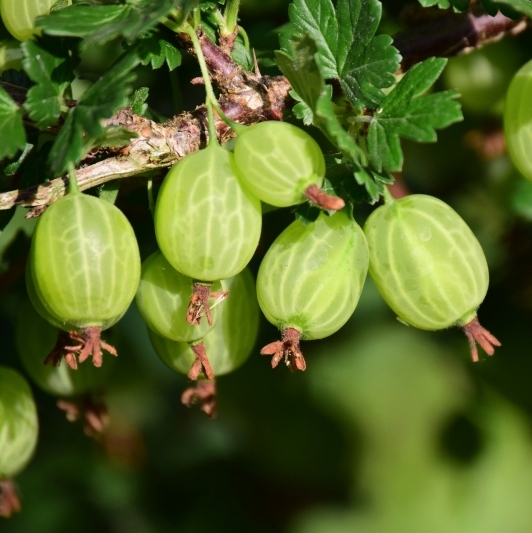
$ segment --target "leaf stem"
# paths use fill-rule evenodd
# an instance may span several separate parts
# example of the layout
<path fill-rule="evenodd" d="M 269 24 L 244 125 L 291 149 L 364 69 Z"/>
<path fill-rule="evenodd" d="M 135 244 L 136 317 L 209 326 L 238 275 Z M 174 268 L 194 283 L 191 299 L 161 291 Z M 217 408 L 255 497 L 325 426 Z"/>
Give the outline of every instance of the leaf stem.
<path fill-rule="evenodd" d="M 190 26 L 185 27 L 185 32 L 190 38 L 199 64 L 203 79 L 206 92 L 206 103 L 212 102 L 210 103 L 217 106 L 217 99 L 215 95 L 211 81 L 209 72 L 201 46 L 195 30 Z"/>
<path fill-rule="evenodd" d="M 238 28 L 238 33 L 242 38 L 244 42 L 244 45 L 247 51 L 250 52 L 250 43 L 248 35 L 246 31 L 240 25 Z"/>
<path fill-rule="evenodd" d="M 237 21 L 240 2 L 240 0 L 227 0 L 224 12 L 224 16 L 226 23 L 227 30 L 229 35 L 233 33 L 237 25 Z"/>

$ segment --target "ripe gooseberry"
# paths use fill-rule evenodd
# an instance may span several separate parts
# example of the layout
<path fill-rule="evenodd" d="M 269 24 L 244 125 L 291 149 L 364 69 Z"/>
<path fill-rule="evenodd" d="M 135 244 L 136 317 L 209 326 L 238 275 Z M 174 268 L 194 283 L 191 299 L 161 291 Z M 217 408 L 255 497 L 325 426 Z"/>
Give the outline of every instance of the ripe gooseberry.
<path fill-rule="evenodd" d="M 140 257 L 137 242 L 132 228 L 124 214 L 111 203 L 74 190 L 48 207 L 38 220 L 33 237 L 30 252 L 30 272 L 36 296 L 45 310 L 63 330 L 69 331 L 73 341 L 80 343 L 72 351 L 80 350 L 79 361 L 82 362 L 92 355 L 94 366 L 102 366 L 102 347 L 116 356 L 115 349 L 100 340 L 100 332 L 110 327 L 122 317 L 134 297 L 140 276 Z"/>
<path fill-rule="evenodd" d="M 9 517 L 12 513 L 20 510 L 20 505 L 11 478 L 20 472 L 30 460 L 36 448 L 38 433 L 38 424 L 37 411 L 31 390 L 25 379 L 16 371 L 4 366 L 0 366 L 0 516 Z"/>
<path fill-rule="evenodd" d="M 241 180 L 262 201 L 278 207 L 286 207 L 296 205 L 308 200 L 328 210 L 339 210 L 345 205 L 342 199 L 325 194 L 321 189 L 325 174 L 325 162 L 323 154 L 317 142 L 303 130 L 289 123 L 276 121 L 266 121 L 247 127 L 239 126 L 234 152 L 236 169 Z"/>
<path fill-rule="evenodd" d="M 192 325 L 199 322 L 199 317 L 195 316 L 188 322 L 187 317 L 190 296 L 194 291 L 194 281 L 189 277 L 174 269 L 161 252 L 157 251 L 147 258 L 142 265 L 141 276 L 136 297 L 136 303 L 140 313 L 148 328 L 157 334 L 172 341 L 186 343 L 191 347 L 194 357 L 189 366 L 189 379 L 196 379 L 202 369 L 208 378 L 212 379 L 213 375 L 205 349 L 203 339 L 213 326 L 204 322 L 198 325 Z M 211 299 L 224 298 L 227 294 L 221 291 L 221 282 L 215 282 L 212 286 L 215 292 L 210 293 Z M 215 324 L 217 317 L 217 308 L 213 308 L 210 323 Z M 205 308 L 206 312 L 211 313 L 211 304 Z"/>
<path fill-rule="evenodd" d="M 266 254 L 260 266 L 257 281 L 258 302 L 267 319 L 282 331 L 283 339 L 265 346 L 260 353 L 273 356 L 272 367 L 276 367 L 283 357 L 292 370 L 305 370 L 306 364 L 299 346 L 299 338 L 310 340 L 327 337 L 342 327 L 354 312 L 364 284 L 368 267 L 368 251 L 364 232 L 352 218 L 343 210 L 329 217 L 322 212 L 315 222 L 305 225 L 297 219 L 278 236 Z"/>
<path fill-rule="evenodd" d="M 526 178 L 532 181 L 532 153 L 531 149 L 532 143 L 532 108 L 530 104 L 532 92 L 532 59 L 522 67 L 515 75 L 511 83 L 506 96 L 504 119 L 504 127 L 506 142 L 511 159 L 519 171 Z"/>
<path fill-rule="evenodd" d="M 219 376 L 232 372 L 244 363 L 249 356 L 257 340 L 259 324 L 259 310 L 253 276 L 247 267 L 236 276 L 222 282 L 223 289 L 229 292 L 229 296 L 219 310 L 217 322 L 204 339 L 205 348 L 208 354 L 214 376 Z M 188 343 L 173 341 L 159 335 L 148 328 L 149 337 L 156 353 L 165 364 L 174 371 L 186 374 L 197 357 Z M 182 396 L 182 402 L 188 406 L 199 401 L 202 409 L 212 417 L 215 411 L 215 380 L 200 380 L 195 386 L 186 390 Z"/>
<path fill-rule="evenodd" d="M 427 195 L 415 194 L 395 200 L 388 196 L 387 202 L 372 213 L 365 224 L 364 230 L 368 242 L 370 257 L 369 272 L 380 293 L 402 322 L 424 330 L 440 330 L 456 325 L 463 328 L 469 340 L 473 360 L 478 362 L 477 341 L 490 356 L 501 343 L 479 324 L 476 311 L 487 293 L 489 278 L 487 263 L 482 249 L 477 239 L 462 218 L 449 206 L 439 199 Z"/>
<path fill-rule="evenodd" d="M 33 37 L 38 32 L 34 27 L 35 19 L 39 16 L 49 13 L 50 9 L 56 2 L 56 0 L 1 0 L 0 4 L 1 16 L 4 25 L 11 35 L 20 41 L 24 41 Z"/>
<path fill-rule="evenodd" d="M 91 435 L 102 432 L 107 423 L 107 410 L 106 405 L 96 398 L 102 391 L 106 384 L 112 365 L 105 365 L 104 369 L 98 369 L 92 365 L 83 365 L 75 371 L 67 364 L 58 364 L 57 366 L 43 365 L 43 359 L 57 347 L 57 338 L 66 337 L 62 345 L 69 343 L 68 333 L 60 331 L 37 313 L 30 301 L 24 300 L 20 306 L 17 318 L 15 333 L 16 345 L 20 358 L 25 370 L 34 383 L 45 392 L 58 398 L 57 404 L 60 409 L 66 411 L 68 420 L 72 421 L 82 418 L 84 422 L 84 429 L 86 434 Z"/>
<path fill-rule="evenodd" d="M 163 182 L 156 204 L 155 215 L 155 229 L 158 244 L 164 256 L 175 269 L 197 281 L 191 303 L 189 318 L 197 314 L 193 307 L 204 307 L 207 311 L 209 286 L 214 281 L 229 278 L 241 272 L 250 260 L 258 244 L 262 222 L 260 201 L 238 180 L 234 169 L 233 154 L 213 142 L 206 148 L 186 156 L 171 169 Z"/>

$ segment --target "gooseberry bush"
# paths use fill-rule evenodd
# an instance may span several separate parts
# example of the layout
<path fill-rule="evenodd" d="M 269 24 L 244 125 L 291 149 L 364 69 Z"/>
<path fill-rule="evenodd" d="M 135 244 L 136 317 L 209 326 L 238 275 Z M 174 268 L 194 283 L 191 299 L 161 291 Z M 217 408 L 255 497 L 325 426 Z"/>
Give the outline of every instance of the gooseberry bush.
<path fill-rule="evenodd" d="M 35 386 L 56 397 L 70 420 L 83 418 L 85 433 L 94 437 L 104 429 L 109 415 L 99 395 L 112 378 L 108 370 L 121 355 L 112 342 L 112 329 L 135 300 L 155 352 L 170 369 L 187 375 L 191 386 L 180 393 L 185 406 L 197 404 L 209 416 L 216 415 L 216 378 L 238 369 L 250 356 L 268 355 L 274 368 L 282 361 L 292 371 L 304 371 L 313 361 L 303 356 L 304 342 L 330 337 L 353 317 L 368 275 L 400 322 L 429 332 L 458 326 L 466 334 L 473 363 L 494 352 L 501 340 L 479 323 L 489 282 L 488 263 L 478 239 L 458 212 L 427 190 L 409 191 L 402 173 L 409 159 L 402 146 L 437 142 L 439 131 L 463 120 L 460 91 L 474 114 L 497 108 L 516 69 L 503 53 L 478 56 L 503 37 L 523 32 L 532 13 L 529 0 L 484 1 L 471 6 L 462 0 L 421 1 L 410 14 L 418 21 L 399 32 L 385 17 L 379 0 L 292 0 L 272 46 L 251 41 L 239 18 L 240 0 L 58 0 L 0 0 L 6 38 L 0 42 L 0 154 L 5 190 L 0 195 L 1 222 L 6 228 L 16 207 L 27 209 L 26 218 L 37 218 L 24 266 L 16 264 L 26 284 L 14 332 L 23 370 Z M 11 480 L 29 461 L 37 440 L 37 414 L 28 382 L 16 371 L 0 365 L 0 515 L 9 516 L 21 507 Z M 504 126 L 509 152 L 517 170 L 532 180 L 532 69 L 530 61 L 513 77 L 506 102 Z M 174 94 L 174 109 L 163 111 L 149 93 L 157 88 L 141 83 L 147 72 L 164 70 L 173 82 L 164 90 Z M 198 76 L 185 80 L 201 88 L 200 104 L 181 101 L 177 88 L 182 63 L 195 64 Z M 279 332 L 280 338 L 257 347 L 261 313 Z M 140 221 L 119 206 L 141 191 L 144 210 Z M 469 70 L 481 72 L 486 62 L 492 73 L 501 62 L 506 78 L 470 79 Z M 288 214 L 291 220 L 268 241 L 276 217 Z M 111 50 L 95 65 L 88 60 L 94 49 Z M 477 134 L 475 148 L 499 150 Z M 137 243 L 140 226 L 151 236 Z"/>

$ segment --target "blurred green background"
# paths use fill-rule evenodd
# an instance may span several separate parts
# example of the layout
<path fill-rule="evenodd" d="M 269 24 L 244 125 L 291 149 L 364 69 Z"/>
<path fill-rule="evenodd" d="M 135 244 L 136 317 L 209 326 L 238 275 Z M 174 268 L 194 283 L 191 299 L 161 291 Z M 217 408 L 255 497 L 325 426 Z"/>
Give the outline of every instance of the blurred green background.
<path fill-rule="evenodd" d="M 188 385 L 185 377 L 172 373 L 153 353 L 144 327 L 134 305 L 110 334 L 120 352 L 106 396 L 112 418 L 109 428 L 99 443 L 84 436 L 81 425 L 68 423 L 52 398 L 34 387 L 41 425 L 39 445 L 34 459 L 17 479 L 24 512 L 0 523 L 0 531 L 7 533 L 61 533 L 65 532 L 138 533 L 284 532 L 291 533 L 526 533 L 532 531 L 532 386 L 531 329 L 532 317 L 532 185 L 517 174 L 503 149 L 500 121 L 506 87 L 514 71 L 532 56 L 531 32 L 495 44 L 476 54 L 451 60 L 440 86 L 461 90 L 466 120 L 440 133 L 436 145 L 405 144 L 405 168 L 398 181 L 410 192 L 436 195 L 459 211 L 482 242 L 490 265 L 491 286 L 479 313 L 480 320 L 503 344 L 493 357 L 471 364 L 466 338 L 458 329 L 428 334 L 399 324 L 368 280 L 355 315 L 338 334 L 325 340 L 303 343 L 308 371 L 291 374 L 283 365 L 272 372 L 269 359 L 258 355 L 261 346 L 276 339 L 279 333 L 264 320 L 256 348 L 243 368 L 218 380 L 218 416 L 214 420 L 181 405 L 180 394 Z M 0 363 L 21 369 L 13 334 L 19 304 L 25 298 L 23 267 L 34 221 L 24 221 L 22 209 L 0 236 L 0 335 L 3 340 Z M 152 116 L 169 116 L 202 102 L 202 90 L 188 83 L 199 72 L 192 60 L 187 59 L 177 73 L 139 69 L 137 86 L 149 86 Z M 274 72 L 268 60 L 277 44 L 276 28 L 287 22 L 287 1 L 242 1 L 242 22 L 266 72 Z M 144 258 L 156 248 L 143 179 L 131 179 L 122 185 L 118 204 L 133 222 Z M 255 273 L 270 242 L 294 219 L 291 211 L 282 209 L 265 214 L 263 242 L 251 265 Z M 84 78 L 92 79 L 113 55 L 113 47 L 92 50 L 84 60 Z M 386 3 L 383 24 L 387 32 L 404 28 L 403 3 Z M 361 204 L 354 213 L 361 224 L 372 208 Z"/>

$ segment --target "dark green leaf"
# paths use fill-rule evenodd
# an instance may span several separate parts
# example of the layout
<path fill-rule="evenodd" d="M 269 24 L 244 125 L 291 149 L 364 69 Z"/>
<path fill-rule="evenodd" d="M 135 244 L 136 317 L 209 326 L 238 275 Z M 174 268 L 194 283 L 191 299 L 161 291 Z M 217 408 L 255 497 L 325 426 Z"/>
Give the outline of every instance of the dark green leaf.
<path fill-rule="evenodd" d="M 399 138 L 402 137 L 419 142 L 436 142 L 436 131 L 462 119 L 460 104 L 455 100 L 459 95 L 454 90 L 429 94 L 424 94 L 432 85 L 442 72 L 447 60 L 442 58 L 431 58 L 410 69 L 398 84 L 389 94 L 372 117 L 359 117 L 364 121 L 369 122 L 368 145 L 371 162 L 377 170 L 384 168 L 389 171 L 398 171 L 402 169 L 403 157 Z"/>
<path fill-rule="evenodd" d="M 310 37 L 306 36 L 293 39 L 292 57 L 283 52 L 276 52 L 276 56 L 279 67 L 288 79 L 301 101 L 305 103 L 307 108 L 300 107 L 296 112 L 305 112 L 306 120 L 310 119 L 309 112 L 313 112 L 312 123 L 320 128 L 325 133 L 332 143 L 340 149 L 344 155 L 354 162 L 358 162 L 365 159 L 364 153 L 351 136 L 344 128 L 336 116 L 331 100 L 332 94 L 331 86 L 326 85 L 323 79 L 319 62 L 321 57 L 317 52 L 317 46 Z"/>
<path fill-rule="evenodd" d="M 121 181 L 119 180 L 112 180 L 114 181 L 107 182 L 102 185 L 98 188 L 98 196 L 102 199 L 108 202 L 113 204 L 115 203 L 120 189 Z"/>
<path fill-rule="evenodd" d="M 392 38 L 386 35 L 374 36 L 380 21 L 382 8 L 379 0 L 362 0 L 355 2 L 348 0 L 339 0 L 336 11 L 331 0 L 295 0 L 289 7 L 290 20 L 298 32 L 307 34 L 316 42 L 323 78 L 338 78 L 346 94 L 356 108 L 376 108 L 385 96 L 381 89 L 389 87 L 395 82 L 394 74 L 399 67 L 400 55 L 392 45 Z"/>
<path fill-rule="evenodd" d="M 428 7 L 437 6 L 441 9 L 448 9 L 451 5 L 450 1 L 448 0 L 419 0 L 419 3 L 424 7 Z M 465 0 L 468 2 L 469 4 L 469 0 Z"/>
<path fill-rule="evenodd" d="M 17 151 L 24 148 L 26 143 L 26 138 L 22 118 L 22 111 L 7 93 L 4 89 L 0 87 L 0 159 L 7 157 L 14 157 Z"/>
<path fill-rule="evenodd" d="M 299 205 L 294 209 L 295 218 L 301 222 L 306 225 L 315 221 L 319 216 L 322 210 L 316 206 L 307 202 Z"/>
<path fill-rule="evenodd" d="M 22 167 L 22 175 L 19 182 L 19 189 L 28 188 L 43 183 L 52 178 L 48 171 L 46 162 L 53 143 L 50 141 L 46 141 L 37 153 L 33 152 L 30 157 L 27 158 Z"/>
<path fill-rule="evenodd" d="M 73 70 L 77 63 L 77 58 L 71 55 L 69 48 L 60 41 L 48 38 L 36 41 L 28 40 L 21 44 L 24 55 L 23 65 L 27 74 L 35 84 L 29 89 L 24 106 L 30 117 L 40 129 L 53 125 L 57 121 L 64 106 L 63 101 L 63 94 L 66 88 L 69 87 L 74 78 Z"/>
<path fill-rule="evenodd" d="M 231 53 L 231 56 L 235 62 L 243 67 L 247 70 L 253 70 L 254 66 L 253 60 L 251 55 L 249 51 L 245 47 L 243 43 L 240 39 L 237 39 L 234 44 L 234 47 Z"/>
<path fill-rule="evenodd" d="M 123 37 L 129 42 L 133 42 L 141 35 L 153 29 L 156 24 L 175 7 L 182 6 L 188 2 L 181 0 L 138 0 L 137 2 L 120 5 L 98 5 L 94 6 L 74 5 L 52 13 L 48 16 L 38 17 L 35 24 L 47 34 L 59 36 L 72 36 L 84 38 L 84 46 L 94 43 L 103 43 L 118 37 Z"/>
<path fill-rule="evenodd" d="M 134 114 L 145 116 L 144 115 L 148 107 L 146 103 L 149 93 L 149 88 L 145 87 L 141 87 L 134 92 L 131 98 L 130 106 Z"/>
<path fill-rule="evenodd" d="M 495 8 L 499 8 L 503 14 L 511 18 L 515 18 L 520 13 L 532 19 L 532 2 L 529 0 L 499 0 L 495 3 Z M 485 4 L 487 0 L 482 0 L 482 3 L 486 10 L 488 11 Z"/>
<path fill-rule="evenodd" d="M 152 35 L 141 40 L 138 44 L 138 51 L 142 64 L 146 65 L 150 63 L 153 69 L 158 69 L 166 62 L 170 71 L 180 65 L 182 57 L 180 51 L 171 43 L 163 37 L 162 33 L 157 32 Z"/>
<path fill-rule="evenodd" d="M 75 108 L 71 109 L 50 153 L 49 160 L 50 168 L 54 176 L 58 176 L 65 172 L 69 162 L 77 163 L 85 154 L 84 147 L 90 148 L 95 139 L 104 134 L 104 129 L 100 122 L 103 119 L 111 117 L 117 110 L 126 107 L 129 102 L 128 96 L 131 91 L 131 84 L 136 76 L 131 72 L 139 63 L 140 59 L 134 50 L 130 50 L 115 63 L 101 78 L 84 93 Z"/>

